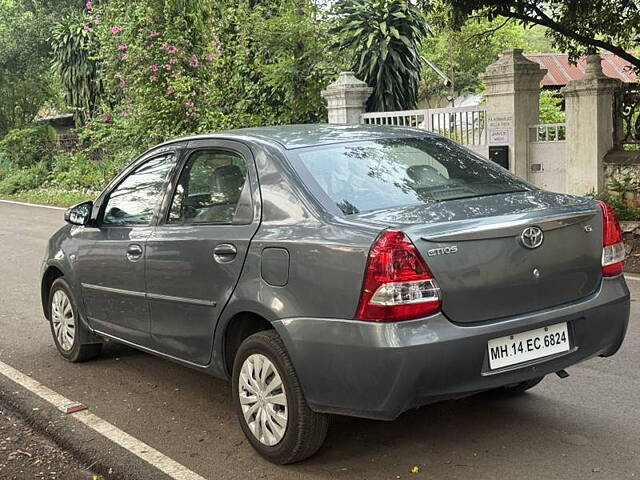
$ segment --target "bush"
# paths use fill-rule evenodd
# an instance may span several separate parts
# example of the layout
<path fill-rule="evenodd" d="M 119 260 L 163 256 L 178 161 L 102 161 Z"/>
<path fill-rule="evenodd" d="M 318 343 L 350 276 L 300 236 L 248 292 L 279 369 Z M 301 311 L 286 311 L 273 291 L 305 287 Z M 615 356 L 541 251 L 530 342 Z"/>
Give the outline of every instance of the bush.
<path fill-rule="evenodd" d="M 55 146 L 56 134 L 54 128 L 44 125 L 10 130 L 7 134 L 0 142 L 0 170 L 4 166 L 10 166 L 14 168 L 30 167 L 41 162 L 49 163 Z"/>
<path fill-rule="evenodd" d="M 617 216 L 620 221 L 635 221 L 640 220 L 640 208 L 628 206 L 622 197 L 616 197 L 610 196 L 606 201 L 615 211 Z"/>
<path fill-rule="evenodd" d="M 640 208 L 632 207 L 627 204 L 622 196 L 616 196 L 605 193 L 597 195 L 593 198 L 604 201 L 610 205 L 614 209 L 619 221 L 636 221 L 640 220 Z"/>
<path fill-rule="evenodd" d="M 119 169 L 113 161 L 92 161 L 83 153 L 74 153 L 60 152 L 51 161 L 50 165 L 43 161 L 31 166 L 20 169 L 0 169 L 0 195 L 13 195 L 30 191 L 36 189 L 47 189 L 59 192 L 76 192 L 85 193 L 91 196 L 102 189 L 117 173 Z"/>
<path fill-rule="evenodd" d="M 46 180 L 48 176 L 48 168 L 45 162 L 40 162 L 30 167 L 17 170 L 8 170 L 0 181 L 0 194 L 7 195 L 11 195 L 22 191 L 34 189 L 41 186 Z"/>
<path fill-rule="evenodd" d="M 96 192 L 102 189 L 108 182 L 115 173 L 109 164 L 104 162 L 91 161 L 84 153 L 68 153 L 64 152 L 59 154 L 54 158 L 51 172 L 48 177 L 47 186 L 58 189 L 74 191 L 85 191 Z"/>

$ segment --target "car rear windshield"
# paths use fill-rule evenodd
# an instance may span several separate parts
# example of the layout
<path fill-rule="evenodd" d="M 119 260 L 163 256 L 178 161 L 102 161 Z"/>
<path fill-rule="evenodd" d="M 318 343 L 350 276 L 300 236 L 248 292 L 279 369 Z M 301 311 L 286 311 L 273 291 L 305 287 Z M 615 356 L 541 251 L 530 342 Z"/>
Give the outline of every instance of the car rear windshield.
<path fill-rule="evenodd" d="M 531 190 L 530 186 L 495 164 L 478 156 L 445 138 L 417 138 L 387 139 L 335 144 L 293 150 L 289 152 L 294 167 L 312 190 L 320 190 L 346 215 L 381 209 L 426 203 Z"/>

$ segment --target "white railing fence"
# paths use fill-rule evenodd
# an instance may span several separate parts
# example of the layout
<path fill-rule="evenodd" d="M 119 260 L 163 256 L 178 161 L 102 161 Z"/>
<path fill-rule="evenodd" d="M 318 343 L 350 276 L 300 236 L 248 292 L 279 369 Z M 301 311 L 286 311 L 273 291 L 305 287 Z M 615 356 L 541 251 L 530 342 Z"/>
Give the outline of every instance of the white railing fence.
<path fill-rule="evenodd" d="M 566 128 L 565 123 L 551 123 L 547 124 L 529 125 L 529 142 L 557 142 L 566 140 Z"/>
<path fill-rule="evenodd" d="M 486 127 L 487 119 L 486 108 L 475 106 L 471 107 L 459 107 L 400 111 L 365 113 L 361 115 L 361 123 L 366 124 L 401 126 L 416 128 L 437 133 L 454 140 L 468 147 L 483 147 L 487 145 L 487 131 Z"/>

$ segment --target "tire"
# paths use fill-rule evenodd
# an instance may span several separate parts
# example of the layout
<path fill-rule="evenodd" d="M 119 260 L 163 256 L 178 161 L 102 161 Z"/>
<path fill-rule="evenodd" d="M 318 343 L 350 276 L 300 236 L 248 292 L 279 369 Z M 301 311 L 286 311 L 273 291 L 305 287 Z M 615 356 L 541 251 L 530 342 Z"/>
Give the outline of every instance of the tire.
<path fill-rule="evenodd" d="M 250 443 L 258 453 L 271 462 L 284 465 L 301 461 L 315 454 L 324 442 L 328 428 L 329 415 L 314 412 L 308 407 L 297 376 L 283 342 L 274 330 L 257 332 L 243 341 L 238 350 L 235 357 L 232 378 L 232 388 L 233 400 L 242 430 Z M 262 399 L 251 403 L 251 398 L 260 398 L 249 391 L 247 385 L 255 390 L 257 384 L 240 380 L 241 372 L 246 377 L 251 365 L 255 365 L 254 372 L 259 370 L 259 365 L 268 365 L 265 380 L 260 382 L 265 390 L 261 390 Z M 277 419 L 267 423 L 268 429 L 261 428 L 258 416 L 263 412 L 272 412 L 268 416 L 268 420 Z M 255 419 L 248 423 L 242 406 L 249 410 L 254 407 L 254 413 L 248 417 Z M 259 432 L 264 429 L 262 441 L 257 437 L 249 423 Z M 268 393 L 268 388 L 278 384 L 277 375 L 283 384 Z M 281 404 L 269 403 L 268 399 L 278 397 Z M 281 424 L 283 416 L 287 416 L 283 434 Z M 240 394 L 244 399 L 245 404 L 241 403 Z M 278 392 L 284 393 L 284 402 L 281 396 Z M 272 364 L 265 362 L 264 357 Z"/>
<path fill-rule="evenodd" d="M 84 343 L 84 339 L 89 338 L 90 334 L 79 316 L 76 300 L 66 280 L 62 277 L 54 281 L 49 291 L 50 326 L 55 345 L 60 355 L 69 362 L 83 362 L 94 358 L 100 354 L 102 347 L 102 343 Z M 73 338 L 64 334 L 65 325 L 73 323 L 73 328 L 66 328 L 67 333 L 73 331 Z M 59 314 L 55 313 L 57 307 Z M 58 334 L 62 328 L 62 334 Z"/>
<path fill-rule="evenodd" d="M 497 389 L 497 391 L 505 394 L 512 395 L 516 395 L 521 394 L 525 392 L 539 384 L 544 378 L 544 376 L 538 377 L 525 381 L 518 383 L 504 386 Z"/>

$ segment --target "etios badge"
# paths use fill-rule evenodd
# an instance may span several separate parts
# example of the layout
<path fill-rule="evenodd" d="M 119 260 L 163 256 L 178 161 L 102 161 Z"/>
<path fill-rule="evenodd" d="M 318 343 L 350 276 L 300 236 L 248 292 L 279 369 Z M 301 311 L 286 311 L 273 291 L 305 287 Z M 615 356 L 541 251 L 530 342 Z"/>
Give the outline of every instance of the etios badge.
<path fill-rule="evenodd" d="M 531 226 L 523 230 L 520 237 L 522 243 L 526 248 L 533 249 L 538 248 L 543 242 L 544 238 L 543 231 L 539 227 L 535 226 Z"/>

